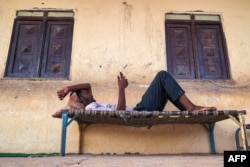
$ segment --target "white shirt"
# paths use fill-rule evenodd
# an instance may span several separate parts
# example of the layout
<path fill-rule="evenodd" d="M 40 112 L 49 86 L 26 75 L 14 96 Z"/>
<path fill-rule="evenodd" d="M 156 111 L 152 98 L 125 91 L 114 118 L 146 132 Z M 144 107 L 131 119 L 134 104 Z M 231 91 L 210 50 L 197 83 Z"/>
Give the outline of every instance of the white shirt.
<path fill-rule="evenodd" d="M 92 102 L 86 106 L 85 109 L 86 110 L 98 110 L 109 111 L 113 111 L 117 110 L 117 106 L 116 104 L 102 103 Z M 134 107 L 126 106 L 126 111 L 133 111 Z"/>

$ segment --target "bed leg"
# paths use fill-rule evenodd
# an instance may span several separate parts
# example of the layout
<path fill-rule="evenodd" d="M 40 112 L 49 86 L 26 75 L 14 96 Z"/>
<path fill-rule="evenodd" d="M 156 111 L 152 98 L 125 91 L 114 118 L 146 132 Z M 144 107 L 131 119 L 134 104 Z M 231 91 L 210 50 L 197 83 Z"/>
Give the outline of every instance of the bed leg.
<path fill-rule="evenodd" d="M 68 115 L 67 111 L 63 111 L 62 114 L 62 126 L 61 141 L 61 148 L 60 152 L 61 156 L 65 156 L 66 140 L 67 126 L 68 122 L 67 124 L 68 120 Z"/>
<path fill-rule="evenodd" d="M 209 123 L 207 124 L 202 124 L 209 132 L 210 146 L 211 150 L 211 154 L 215 154 L 216 152 L 215 145 L 214 130 L 215 123 Z"/>
<path fill-rule="evenodd" d="M 78 122 L 79 130 L 79 149 L 78 153 L 81 154 L 82 152 L 82 141 L 83 143 L 82 134 L 82 128 L 83 124 L 79 124 Z"/>
<path fill-rule="evenodd" d="M 209 131 L 210 141 L 211 153 L 214 154 L 216 153 L 215 144 L 214 133 L 214 129 L 215 123 L 209 123 Z"/>
<path fill-rule="evenodd" d="M 242 140 L 243 148 L 244 151 L 248 151 L 249 150 L 247 138 L 246 133 L 246 126 L 245 121 L 242 115 L 240 113 L 239 115 L 238 118 L 239 116 L 240 126 L 240 132 Z"/>

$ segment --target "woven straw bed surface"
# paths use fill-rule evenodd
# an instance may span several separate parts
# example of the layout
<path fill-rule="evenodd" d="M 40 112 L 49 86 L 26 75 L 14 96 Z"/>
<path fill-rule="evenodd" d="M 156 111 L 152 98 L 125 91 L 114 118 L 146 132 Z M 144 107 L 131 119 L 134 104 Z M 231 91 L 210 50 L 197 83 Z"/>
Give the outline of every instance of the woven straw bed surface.
<path fill-rule="evenodd" d="M 83 123 L 88 124 L 111 124 L 131 126 L 142 127 L 147 127 L 155 125 L 166 124 L 184 124 L 205 123 L 213 123 L 224 120 L 229 118 L 229 115 L 236 117 L 240 114 L 246 115 L 246 110 L 228 110 L 206 111 L 194 111 L 190 112 L 186 111 L 107 111 L 73 110 L 73 109 L 67 111 L 70 117 L 76 114 L 76 121 L 81 124 Z"/>

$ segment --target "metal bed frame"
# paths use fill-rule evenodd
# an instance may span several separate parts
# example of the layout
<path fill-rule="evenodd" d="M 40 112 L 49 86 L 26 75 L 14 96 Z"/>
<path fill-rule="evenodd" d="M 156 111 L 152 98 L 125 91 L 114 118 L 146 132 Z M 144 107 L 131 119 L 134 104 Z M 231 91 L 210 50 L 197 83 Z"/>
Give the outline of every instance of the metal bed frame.
<path fill-rule="evenodd" d="M 60 152 L 61 156 L 65 156 L 66 142 L 67 127 L 75 120 L 78 124 L 80 133 L 79 144 L 79 153 L 83 152 L 82 151 L 82 133 L 86 127 L 92 124 L 106 124 L 121 125 L 139 127 L 147 127 L 149 128 L 155 125 L 170 124 L 200 124 L 204 126 L 207 130 L 209 134 L 210 142 L 211 153 L 214 154 L 216 153 L 214 132 L 215 123 L 223 120 L 230 119 L 234 121 L 239 127 L 242 139 L 242 144 L 243 150 L 248 150 L 248 146 L 246 138 L 246 127 L 243 115 L 246 115 L 246 110 L 228 110 L 206 111 L 194 111 L 190 112 L 186 111 L 104 111 L 76 110 L 72 109 L 70 110 L 63 110 L 62 115 L 62 119 L 61 148 Z"/>

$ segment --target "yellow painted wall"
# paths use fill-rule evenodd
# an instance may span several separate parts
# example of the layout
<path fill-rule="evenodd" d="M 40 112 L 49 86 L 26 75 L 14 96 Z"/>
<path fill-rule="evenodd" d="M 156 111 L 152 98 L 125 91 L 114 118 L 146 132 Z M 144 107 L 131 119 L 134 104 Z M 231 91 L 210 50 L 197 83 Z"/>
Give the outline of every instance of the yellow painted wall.
<path fill-rule="evenodd" d="M 164 26 L 165 12 L 182 12 L 214 14 L 220 14 L 226 39 L 231 68 L 232 81 L 194 81 L 178 80 L 194 103 L 209 106 L 215 106 L 219 109 L 250 109 L 249 96 L 249 89 L 250 76 L 249 72 L 250 58 L 250 38 L 250 21 L 248 17 L 250 13 L 250 2 L 246 0 L 211 0 L 206 2 L 198 0 L 179 0 L 174 2 L 170 0 L 69 0 L 27 0 L 21 1 L 17 0 L 1 1 L 0 10 L 0 60 L 1 64 L 0 69 L 0 118 L 0 153 L 7 152 L 42 153 L 59 152 L 61 132 L 61 120 L 50 117 L 53 112 L 66 104 L 67 100 L 59 101 L 56 96 L 56 91 L 63 86 L 84 82 L 89 82 L 93 84 L 93 91 L 97 101 L 117 103 L 117 93 L 116 76 L 119 71 L 123 71 L 130 83 L 126 91 L 128 105 L 134 106 L 138 101 L 157 71 L 166 69 L 165 33 Z M 18 79 L 3 78 L 4 74 L 12 30 L 13 22 L 17 10 L 30 9 L 47 9 L 45 8 L 63 10 L 72 8 L 75 12 L 75 19 L 70 76 L 70 80 Z M 147 154 L 170 153 L 210 153 L 209 140 L 206 130 L 201 125 L 173 125 L 155 126 L 150 129 L 107 125 L 92 125 L 85 130 L 83 138 L 83 153 L 116 153 L 121 154 L 126 152 Z M 232 120 L 228 120 L 217 123 L 215 128 L 216 148 L 218 153 L 223 153 L 224 150 L 231 150 L 235 149 L 234 133 L 237 126 Z M 79 136 L 77 124 L 73 123 L 68 129 L 67 142 L 67 152 L 76 153 L 78 149 L 78 140 Z M 165 110 L 171 110 L 176 109 L 169 103 Z M 249 113 L 246 117 L 246 122 L 250 122 Z"/>

